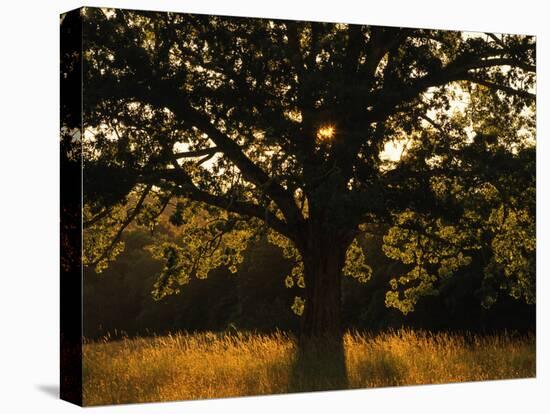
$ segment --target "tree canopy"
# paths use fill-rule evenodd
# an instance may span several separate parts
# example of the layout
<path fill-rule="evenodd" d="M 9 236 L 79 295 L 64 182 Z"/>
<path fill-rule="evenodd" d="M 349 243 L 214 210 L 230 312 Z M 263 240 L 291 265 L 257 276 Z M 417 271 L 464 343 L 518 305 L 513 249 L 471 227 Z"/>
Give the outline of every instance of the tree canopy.
<path fill-rule="evenodd" d="M 307 316 L 308 305 L 334 303 L 322 292 L 339 290 L 339 282 L 326 282 L 330 272 L 368 281 L 372 271 L 358 242 L 363 233 L 384 234 L 384 254 L 407 265 L 405 274 L 396 274 L 389 285 L 385 303 L 409 313 L 422 295 L 437 294 L 439 284 L 473 263 L 484 271 L 484 306 L 491 306 L 501 290 L 533 304 L 535 296 L 535 39 L 529 36 L 211 16 L 87 8 L 83 13 L 84 103 L 83 125 L 85 264 L 101 270 L 123 250 L 122 232 L 133 222 L 153 229 L 160 215 L 169 207 L 172 225 L 181 227 L 180 239 L 156 244 L 152 251 L 166 263 L 152 291 L 157 298 L 176 292 L 192 277 L 205 278 L 212 269 L 224 265 L 236 273 L 248 241 L 267 235 L 296 265 L 288 275 L 280 275 L 287 285 L 307 288 L 304 297 L 297 297 L 293 309 L 311 322 L 319 316 Z"/>

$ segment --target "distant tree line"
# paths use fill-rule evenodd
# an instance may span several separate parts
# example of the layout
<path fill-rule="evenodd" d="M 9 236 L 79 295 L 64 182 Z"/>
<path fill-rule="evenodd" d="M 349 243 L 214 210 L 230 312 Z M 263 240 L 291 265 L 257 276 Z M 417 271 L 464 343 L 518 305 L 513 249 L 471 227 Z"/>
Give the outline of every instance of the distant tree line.
<path fill-rule="evenodd" d="M 281 277 L 292 269 L 292 261 L 284 258 L 282 250 L 263 239 L 248 248 L 236 275 L 223 266 L 216 269 L 204 280 L 193 278 L 181 290 L 180 295 L 171 295 L 157 301 L 150 295 L 163 262 L 154 258 L 147 248 L 158 237 L 142 227 L 135 226 L 125 235 L 125 249 L 111 266 L 99 274 L 89 271 L 85 276 L 85 336 L 92 339 L 107 335 L 150 335 L 176 331 L 219 331 L 246 330 L 268 332 L 278 329 L 298 333 L 300 317 L 293 312 L 292 305 L 301 290 L 297 285 L 288 288 Z M 503 294 L 488 310 L 481 305 L 484 294 L 482 283 L 483 275 L 482 268 L 474 263 L 462 269 L 440 287 L 440 295 L 424 297 L 418 304 L 414 312 L 405 315 L 400 311 L 384 304 L 389 282 L 396 273 L 404 271 L 403 264 L 387 258 L 381 250 L 381 237 L 372 236 L 362 240 L 362 246 L 369 262 L 375 269 L 371 278 L 363 284 L 353 277 L 344 277 L 342 293 L 344 328 L 377 331 L 404 326 L 417 329 L 487 332 L 506 330 L 522 332 L 535 330 L 535 306 Z M 166 232 L 169 228 L 160 226 L 155 232 Z"/>

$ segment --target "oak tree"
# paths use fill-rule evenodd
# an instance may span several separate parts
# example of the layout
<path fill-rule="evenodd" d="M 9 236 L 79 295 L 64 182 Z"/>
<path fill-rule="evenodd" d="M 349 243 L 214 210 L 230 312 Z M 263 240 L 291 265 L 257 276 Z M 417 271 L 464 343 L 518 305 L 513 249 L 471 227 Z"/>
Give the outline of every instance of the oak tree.
<path fill-rule="evenodd" d="M 535 198 L 535 38 L 528 36 L 341 24 L 86 8 L 83 14 L 84 102 L 83 124 L 85 264 L 101 269 L 123 249 L 122 232 L 134 222 L 151 227 L 166 208 L 171 208 L 171 223 L 182 228 L 178 242 L 167 239 L 151 248 L 165 264 L 152 293 L 158 298 L 178 291 L 191 277 L 206 277 L 211 269 L 224 265 L 236 273 L 247 243 L 265 235 L 297 264 L 290 275 L 280 275 L 287 285 L 299 284 L 305 293 L 292 306 L 301 316 L 301 337 L 341 337 L 341 279 L 346 274 L 365 282 L 372 272 L 357 241 L 363 233 L 382 232 L 386 254 L 409 265 L 409 271 L 394 278 L 388 288 L 387 304 L 410 312 L 421 295 L 436 294 L 439 282 L 475 261 L 484 273 L 484 305 L 489 306 L 501 290 L 528 301 L 534 302 Z"/>

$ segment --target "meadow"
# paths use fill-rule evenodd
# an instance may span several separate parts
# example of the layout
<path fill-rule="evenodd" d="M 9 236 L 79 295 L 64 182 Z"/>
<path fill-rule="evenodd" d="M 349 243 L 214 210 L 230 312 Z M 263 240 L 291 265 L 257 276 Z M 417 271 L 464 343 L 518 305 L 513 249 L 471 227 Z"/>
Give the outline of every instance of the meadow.
<path fill-rule="evenodd" d="M 315 378 L 314 369 L 296 379 L 296 341 L 293 336 L 280 332 L 266 335 L 250 333 L 208 333 L 180 333 L 144 338 L 125 338 L 114 340 L 108 337 L 98 341 L 87 341 L 84 346 L 83 372 L 84 405 L 95 405 L 214 398 L 295 392 L 319 389 L 319 378 Z M 348 388 L 364 388 L 535 377 L 535 335 L 520 336 L 505 334 L 486 336 L 466 335 L 405 330 L 397 330 L 379 334 L 347 333 L 344 338 L 344 348 Z M 321 388 L 337 388 L 326 382 Z"/>

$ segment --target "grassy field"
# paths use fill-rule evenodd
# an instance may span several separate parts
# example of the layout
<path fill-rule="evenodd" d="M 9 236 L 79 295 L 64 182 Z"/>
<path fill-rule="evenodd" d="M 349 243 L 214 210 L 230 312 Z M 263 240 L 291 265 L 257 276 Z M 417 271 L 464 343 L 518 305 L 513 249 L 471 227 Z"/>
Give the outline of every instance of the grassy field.
<path fill-rule="evenodd" d="M 84 403 L 88 405 L 212 398 L 291 392 L 316 388 L 315 379 L 301 376 L 298 384 L 295 377 L 296 349 L 295 339 L 283 333 L 269 335 L 200 333 L 202 334 L 175 334 L 161 337 L 98 341 L 86 343 L 84 347 Z M 374 335 L 347 333 L 344 342 L 348 388 L 360 388 L 531 377 L 535 376 L 535 339 L 533 335 L 519 338 L 506 335 L 482 337 L 407 331 L 402 330 Z"/>

